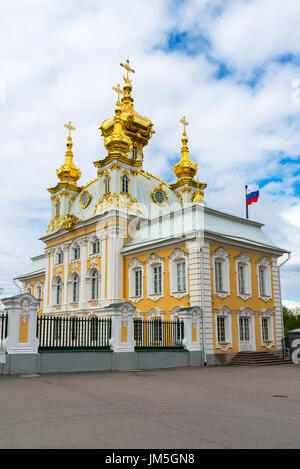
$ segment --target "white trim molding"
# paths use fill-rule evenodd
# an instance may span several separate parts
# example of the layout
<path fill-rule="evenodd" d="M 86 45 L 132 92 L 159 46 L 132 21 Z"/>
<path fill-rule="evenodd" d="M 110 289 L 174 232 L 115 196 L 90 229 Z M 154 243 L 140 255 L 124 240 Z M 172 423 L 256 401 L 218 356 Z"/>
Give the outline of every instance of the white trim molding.
<path fill-rule="evenodd" d="M 188 295 L 188 280 L 187 257 L 188 259 L 187 253 L 181 249 L 177 248 L 169 255 L 169 263 L 170 285 L 170 295 L 178 299 L 182 298 Z M 185 289 L 179 290 L 177 270 L 177 265 L 184 262 L 184 271 Z"/>
<path fill-rule="evenodd" d="M 246 307 L 237 312 L 238 330 L 239 351 L 248 350 L 255 351 L 256 349 L 255 322 L 255 311 L 248 307 Z M 250 318 L 249 331 L 249 347 L 244 349 L 241 345 L 240 320 L 241 317 L 246 317 Z"/>
<path fill-rule="evenodd" d="M 220 297 L 220 298 L 224 298 L 230 295 L 230 279 L 229 272 L 230 268 L 229 259 L 229 255 L 227 251 L 223 248 L 218 248 L 212 253 L 213 265 L 213 274 L 214 294 Z M 216 262 L 219 262 L 221 269 L 219 273 L 221 274 L 221 284 L 222 282 L 221 288 L 216 286 Z"/>
<path fill-rule="evenodd" d="M 237 296 L 241 297 L 244 301 L 252 297 L 251 275 L 251 260 L 246 253 L 242 252 L 240 255 L 235 258 L 236 259 L 235 266 L 236 272 L 237 292 Z M 242 278 L 244 291 L 240 291 L 240 276 L 239 267 L 242 267 L 243 276 Z"/>
<path fill-rule="evenodd" d="M 262 346 L 268 349 L 270 349 L 273 345 L 274 347 L 274 315 L 276 314 L 267 308 L 260 312 L 260 320 L 261 338 L 261 342 Z M 263 327 L 263 320 L 266 320 L 267 322 L 268 336 L 268 340 L 264 340 Z"/>
<path fill-rule="evenodd" d="M 129 298 L 132 302 L 137 303 L 143 299 L 144 295 L 144 285 L 143 287 L 144 279 L 144 262 L 143 262 L 136 258 L 133 258 L 130 262 L 128 266 L 129 291 Z M 140 295 L 136 295 L 135 274 L 137 271 L 141 271 L 141 293 Z"/>
<path fill-rule="evenodd" d="M 146 262 L 147 276 L 147 298 L 152 300 L 157 301 L 164 296 L 164 259 L 160 257 L 156 254 L 152 253 Z M 154 268 L 161 266 L 161 285 L 160 292 L 155 292 L 154 279 L 155 281 L 154 272 Z"/>
<path fill-rule="evenodd" d="M 261 257 L 257 262 L 257 272 L 258 290 L 258 294 L 259 298 L 260 298 L 266 302 L 270 300 L 272 297 L 271 273 L 271 262 L 265 257 Z M 263 273 L 263 277 L 262 279 L 263 285 L 261 285 L 261 276 L 260 278 L 262 271 Z M 264 289 L 264 291 L 261 290 Z"/>
<path fill-rule="evenodd" d="M 229 348 L 232 348 L 232 310 L 226 306 L 222 306 L 215 310 L 215 330 L 216 344 L 216 348 L 217 348 L 224 352 L 228 351 Z M 218 336 L 218 318 L 224 318 L 224 332 L 225 336 L 224 340 L 219 341 Z"/>

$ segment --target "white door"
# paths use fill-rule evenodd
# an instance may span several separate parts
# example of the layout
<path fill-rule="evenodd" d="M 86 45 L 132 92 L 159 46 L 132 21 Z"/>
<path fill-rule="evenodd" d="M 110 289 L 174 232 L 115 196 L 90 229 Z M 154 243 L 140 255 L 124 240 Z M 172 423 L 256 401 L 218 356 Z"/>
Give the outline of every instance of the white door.
<path fill-rule="evenodd" d="M 250 318 L 246 316 L 241 316 L 239 319 L 240 340 L 240 350 L 243 351 L 250 351 L 251 349 L 251 338 L 250 333 L 251 335 L 250 326 Z"/>

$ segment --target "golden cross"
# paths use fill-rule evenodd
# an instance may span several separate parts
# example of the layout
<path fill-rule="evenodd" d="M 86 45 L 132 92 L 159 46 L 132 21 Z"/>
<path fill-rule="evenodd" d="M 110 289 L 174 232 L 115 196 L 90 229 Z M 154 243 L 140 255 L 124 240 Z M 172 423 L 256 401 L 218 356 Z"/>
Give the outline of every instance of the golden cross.
<path fill-rule="evenodd" d="M 185 116 L 184 115 L 183 117 L 180 121 L 184 126 L 184 135 L 185 133 L 185 126 L 188 125 L 190 124 L 186 121 Z"/>
<path fill-rule="evenodd" d="M 126 69 L 127 73 L 127 78 L 126 80 L 124 76 L 125 81 L 130 81 L 129 78 L 129 77 L 128 73 L 130 72 L 135 73 L 135 71 L 131 68 L 130 68 L 129 64 L 129 60 L 127 59 L 125 64 L 121 63 L 119 64 Z"/>
<path fill-rule="evenodd" d="M 71 137 L 71 130 L 76 130 L 73 126 L 72 128 L 71 121 L 69 121 L 69 123 L 64 125 L 65 127 L 69 129 L 69 137 Z"/>
<path fill-rule="evenodd" d="M 120 84 L 118 84 L 117 87 L 112 87 L 112 89 L 118 93 L 118 103 L 119 101 L 121 92 L 122 93 L 123 93 L 120 87 Z"/>

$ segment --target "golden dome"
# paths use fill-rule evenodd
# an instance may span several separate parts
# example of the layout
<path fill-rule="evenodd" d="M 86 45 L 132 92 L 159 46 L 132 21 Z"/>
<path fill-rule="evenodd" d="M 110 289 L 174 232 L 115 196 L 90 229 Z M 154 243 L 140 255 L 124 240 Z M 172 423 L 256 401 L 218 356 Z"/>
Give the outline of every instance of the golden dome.
<path fill-rule="evenodd" d="M 118 94 L 118 99 L 117 103 L 118 111 L 114 117 L 104 120 L 99 128 L 104 139 L 104 144 L 106 148 L 112 137 L 112 135 L 115 131 L 116 115 L 120 122 L 123 134 L 129 138 L 129 147 L 126 151 L 128 158 L 136 158 L 142 161 L 143 159 L 143 147 L 148 144 L 149 141 L 154 132 L 152 122 L 147 118 L 137 113 L 134 108 L 134 101 L 131 95 L 132 87 L 131 82 L 129 79 L 129 72 L 134 73 L 134 70 L 130 68 L 128 59 L 125 64 L 121 64 L 127 72 L 127 77 L 123 76 L 124 82 L 123 90 L 120 89 L 119 83 L 116 89 L 114 86 L 113 88 Z M 120 94 L 124 95 L 123 96 L 120 103 Z M 135 147 L 136 154 L 132 151 Z"/>

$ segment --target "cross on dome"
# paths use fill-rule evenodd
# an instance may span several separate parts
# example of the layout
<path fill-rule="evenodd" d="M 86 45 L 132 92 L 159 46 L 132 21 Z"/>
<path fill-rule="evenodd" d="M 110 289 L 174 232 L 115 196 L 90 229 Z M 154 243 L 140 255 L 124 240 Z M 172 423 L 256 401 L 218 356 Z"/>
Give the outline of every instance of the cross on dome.
<path fill-rule="evenodd" d="M 125 81 L 125 82 L 129 82 L 130 84 L 129 76 L 129 72 L 135 73 L 135 70 L 132 69 L 129 64 L 129 60 L 127 59 L 125 64 L 121 63 L 120 64 L 121 66 L 125 68 L 127 73 L 127 78 L 123 77 Z"/>

